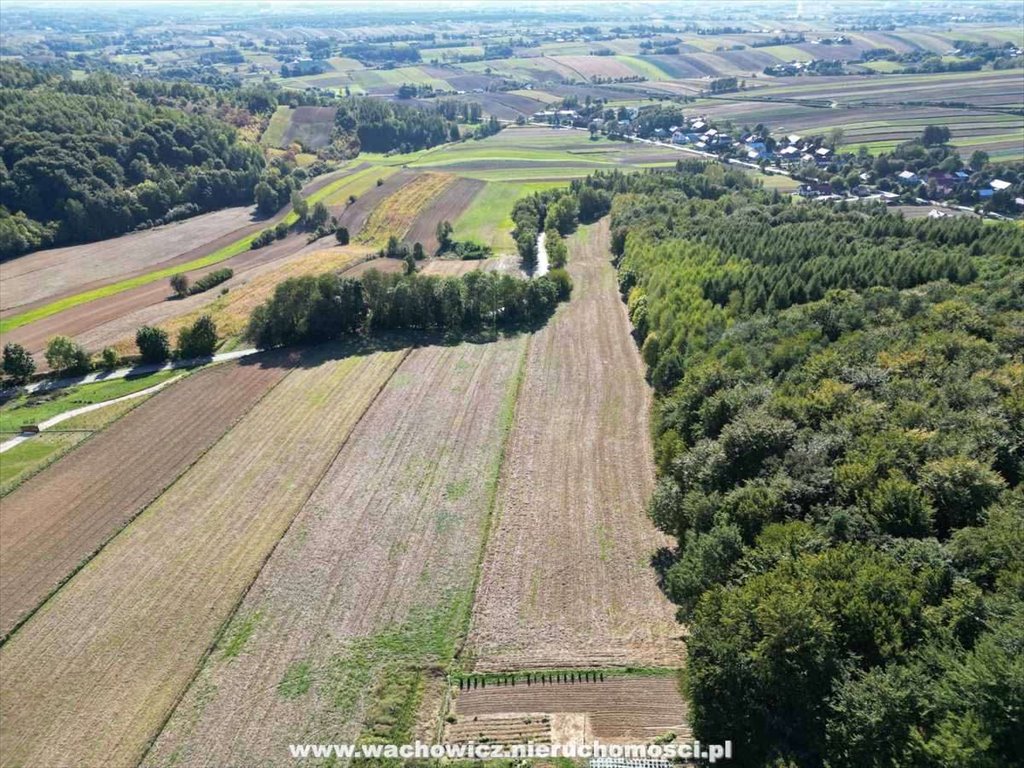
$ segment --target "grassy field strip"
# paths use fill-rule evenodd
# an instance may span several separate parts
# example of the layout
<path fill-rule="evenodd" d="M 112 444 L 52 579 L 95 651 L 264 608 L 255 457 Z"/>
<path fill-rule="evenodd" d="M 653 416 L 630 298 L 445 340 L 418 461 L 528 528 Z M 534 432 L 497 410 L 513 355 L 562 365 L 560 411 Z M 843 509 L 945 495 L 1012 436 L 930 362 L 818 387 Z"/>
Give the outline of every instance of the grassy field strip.
<path fill-rule="evenodd" d="M 382 244 L 391 236 L 402 238 L 410 228 L 418 215 L 426 209 L 432 201 L 456 181 L 456 177 L 450 174 L 426 173 L 416 177 L 383 200 L 371 213 L 364 227 L 355 238 L 356 242 L 366 245 Z"/>
<path fill-rule="evenodd" d="M 211 303 L 189 312 L 156 324 L 167 332 L 171 338 L 175 338 L 180 329 L 191 324 L 201 315 L 209 315 L 217 325 L 218 333 L 223 339 L 239 338 L 244 332 L 250 316 L 254 308 L 270 297 L 278 284 L 288 278 L 303 275 L 319 275 L 334 271 L 341 271 L 372 257 L 375 253 L 370 249 L 357 245 L 325 247 L 288 260 L 279 266 L 256 276 L 246 283 L 219 297 Z M 130 334 L 112 346 L 121 354 L 128 354 L 135 346 L 134 334 Z"/>
<path fill-rule="evenodd" d="M 669 540 L 655 530 L 643 509 L 655 481 L 650 444 L 635 437 L 647 434 L 651 396 L 610 263 L 608 221 L 582 229 L 569 240 L 569 270 L 575 283 L 572 298 L 532 339 L 499 492 L 494 533 L 488 545 L 480 587 L 476 596 L 466 658 L 473 671 L 620 666 L 679 666 L 683 653 L 672 605 L 659 589 L 650 560 Z"/>
<path fill-rule="evenodd" d="M 153 386 L 182 373 L 176 370 L 168 370 L 141 376 L 121 378 L 108 381 L 80 385 L 40 396 L 21 395 L 5 403 L 0 409 L 0 432 L 17 432 L 21 425 L 41 423 L 68 411 L 84 406 L 112 400 Z"/>
<path fill-rule="evenodd" d="M 466 628 L 478 558 L 484 544 L 504 443 L 512 415 L 526 336 L 492 342 L 418 348 L 411 353 L 370 408 L 256 580 L 215 649 L 145 759 L 143 766 L 279 765 L 287 760 L 286 745 L 297 738 L 338 743 L 371 737 L 401 743 L 420 731 L 434 733 L 439 703 L 438 671 L 447 669 Z M 426 697 L 426 716 L 415 717 Z"/>
<path fill-rule="evenodd" d="M 469 240 L 490 246 L 496 250 L 510 250 L 515 247 L 511 234 L 513 223 L 511 219 L 512 206 L 518 198 L 531 193 L 566 185 L 564 181 L 505 183 L 493 181 L 487 184 L 476 196 L 465 211 L 453 223 L 455 238 L 459 240 Z"/>
<path fill-rule="evenodd" d="M 262 145 L 273 147 L 277 147 L 281 145 L 285 134 L 289 126 L 291 107 L 284 105 L 277 107 L 269 122 L 267 127 L 260 139 Z"/>
<path fill-rule="evenodd" d="M 247 251 L 258 233 L 254 233 L 219 249 L 212 253 L 185 263 L 151 272 L 67 297 L 0 321 L 0 334 L 4 333 L 76 306 L 100 299 L 160 280 L 168 279 L 175 274 L 203 268 L 214 265 Z M 313 193 L 307 198 L 311 205 L 327 196 L 344 184 L 349 177 L 345 176 Z M 297 215 L 290 211 L 281 219 L 291 225 L 297 221 Z M 269 219 L 266 226 L 270 226 L 277 220 Z M 352 161 L 345 168 L 351 167 L 356 161 Z"/>
<path fill-rule="evenodd" d="M 34 614 L 0 650 L 0 661 L 5 673 L 5 691 L 0 703 L 0 766 L 43 765 L 136 766 L 272 550 L 346 442 L 348 435 L 406 355 L 403 350 L 339 356 L 345 349 L 320 347 L 291 362 L 295 366 L 240 422 Z"/>
<path fill-rule="evenodd" d="M 266 367 L 254 362 L 219 365 L 191 376 L 158 397 L 154 397 L 70 455 L 29 480 L 5 498 L 0 519 L 0 637 L 5 636 L 96 551 L 182 474 L 271 388 L 288 370 L 280 365 Z"/>

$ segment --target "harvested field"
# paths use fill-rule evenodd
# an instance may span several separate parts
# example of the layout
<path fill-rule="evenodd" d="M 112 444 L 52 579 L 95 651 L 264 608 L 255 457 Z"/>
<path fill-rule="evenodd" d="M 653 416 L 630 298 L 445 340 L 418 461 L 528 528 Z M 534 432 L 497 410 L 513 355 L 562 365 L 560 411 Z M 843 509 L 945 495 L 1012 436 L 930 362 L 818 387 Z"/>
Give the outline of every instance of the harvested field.
<path fill-rule="evenodd" d="M 439 194 L 426 208 L 421 211 L 405 235 L 404 240 L 411 243 L 420 242 L 428 254 L 434 254 L 439 246 L 436 234 L 437 225 L 442 221 L 454 222 L 469 206 L 485 185 L 483 181 L 465 178 L 458 178 Z"/>
<path fill-rule="evenodd" d="M 328 247 L 333 238 L 308 245 L 293 257 L 266 265 L 261 269 L 242 273 L 227 294 L 210 296 L 204 299 L 199 295 L 177 302 L 169 302 L 141 313 L 135 313 L 82 336 L 77 340 L 91 350 L 113 345 L 120 355 L 135 351 L 134 331 L 137 327 L 146 324 L 162 327 L 173 340 L 182 328 L 193 323 L 202 315 L 209 315 L 217 325 L 218 335 L 223 338 L 236 338 L 242 335 L 253 310 L 272 295 L 277 285 L 288 278 L 306 275 L 319 275 L 334 271 L 342 271 L 373 256 L 372 250 L 356 245 Z"/>
<path fill-rule="evenodd" d="M 331 210 L 337 210 L 339 225 L 348 228 L 351 239 L 355 240 L 366 225 L 369 218 L 385 198 L 393 194 L 417 178 L 417 172 L 407 170 L 395 171 L 389 168 L 387 174 L 383 173 L 378 178 L 387 178 L 382 185 L 377 185 L 375 180 L 362 194 L 357 194 L 357 200 L 351 204 L 347 204 L 347 195 L 343 198 L 337 198 Z"/>
<path fill-rule="evenodd" d="M 391 194 L 376 206 L 357 235 L 353 237 L 354 241 L 364 244 L 383 244 L 391 235 L 403 240 L 416 218 L 455 182 L 455 177 L 449 174 L 433 173 L 426 173 L 420 175 Z"/>
<path fill-rule="evenodd" d="M 0 269 L 0 292 L 3 317 L 7 316 L 34 302 L 85 289 L 89 286 L 148 271 L 194 250 L 197 244 L 211 241 L 253 223 L 252 208 L 236 207 L 202 215 L 153 229 L 103 241 L 39 251 L 5 262 Z"/>
<path fill-rule="evenodd" d="M 465 260 L 443 259 L 433 259 L 426 264 L 421 270 L 422 274 L 428 275 L 447 276 L 460 276 L 479 269 L 482 269 L 488 260 Z"/>
<path fill-rule="evenodd" d="M 582 56 L 551 56 L 551 60 L 557 62 L 560 66 L 568 68 L 582 78 L 589 80 L 596 77 L 605 78 L 628 78 L 637 76 L 638 72 L 626 62 L 620 60 L 614 56 Z"/>
<path fill-rule="evenodd" d="M 321 347 L 294 361 L 294 369 L 185 474 L 85 566 L 0 648 L 0 661 L 5 673 L 5 691 L 0 703 L 0 766 L 41 765 L 136 766 L 273 548 L 339 452 L 352 429 L 404 357 L 404 352 L 381 352 L 331 359 L 339 347 Z"/>
<path fill-rule="evenodd" d="M 91 555 L 162 492 L 263 396 L 287 371 L 282 366 L 265 367 L 255 362 L 220 365 L 186 378 L 143 403 L 117 423 L 5 496 L 0 514 L 0 636 L 4 636 Z"/>
<path fill-rule="evenodd" d="M 610 262 L 608 220 L 582 230 L 569 240 L 569 269 L 575 285 L 571 301 L 531 340 L 525 376 L 499 488 L 496 525 L 488 546 L 475 604 L 466 657 L 475 671 L 606 666 L 680 666 L 683 657 L 682 644 L 672 605 L 659 589 L 651 560 L 661 547 L 671 546 L 668 538 L 656 531 L 643 510 L 653 486 L 653 462 L 647 434 L 651 398 Z"/>
<path fill-rule="evenodd" d="M 525 338 L 482 344 L 419 348 L 410 353 L 358 426 L 258 577 L 218 646 L 174 713 L 142 765 L 155 766 L 283 765 L 288 762 L 286 746 L 299 733 L 314 741 L 347 742 L 369 734 L 400 742 L 409 738 L 427 672 L 445 668 L 453 657 L 468 617 L 477 562 L 484 541 Z"/>
<path fill-rule="evenodd" d="M 315 150 L 324 147 L 329 143 L 334 124 L 335 107 L 279 107 L 260 142 L 270 146 L 285 148 L 297 141 L 304 149 Z"/>
<path fill-rule="evenodd" d="M 138 310 L 166 301 L 171 293 L 167 281 L 171 274 L 181 270 L 193 280 L 216 266 L 237 269 L 259 265 L 287 255 L 302 247 L 305 238 L 294 235 L 265 248 L 253 251 L 248 248 L 255 233 L 279 220 L 295 221 L 289 207 L 273 218 L 252 224 L 195 247 L 191 250 L 159 265 L 159 270 L 145 268 L 135 274 L 118 277 L 119 282 L 101 281 L 102 285 L 81 285 L 55 300 L 44 299 L 22 307 L 17 316 L 4 319 L 5 324 L 17 322 L 17 326 L 3 332 L 2 341 L 20 343 L 33 353 L 41 351 L 49 337 L 60 334 L 74 337 Z M 354 174 L 353 166 L 319 177 L 303 189 L 311 203 L 347 182 L 347 177 Z M 90 245 L 112 249 L 131 235 Z M 28 314 L 43 314 L 32 321 L 27 318 Z M 35 253 L 15 261 L 33 258 Z"/>
<path fill-rule="evenodd" d="M 523 726 L 525 720 L 547 724 L 547 733 L 542 729 L 542 740 L 558 743 L 602 741 L 606 743 L 643 743 L 672 732 L 682 739 L 689 735 L 686 707 L 675 676 L 610 677 L 600 682 L 581 682 L 525 685 L 521 680 L 516 686 L 490 684 L 485 688 L 454 692 L 452 710 L 457 722 L 446 727 L 446 741 L 482 741 L 485 737 L 496 743 L 508 743 L 502 736 Z"/>

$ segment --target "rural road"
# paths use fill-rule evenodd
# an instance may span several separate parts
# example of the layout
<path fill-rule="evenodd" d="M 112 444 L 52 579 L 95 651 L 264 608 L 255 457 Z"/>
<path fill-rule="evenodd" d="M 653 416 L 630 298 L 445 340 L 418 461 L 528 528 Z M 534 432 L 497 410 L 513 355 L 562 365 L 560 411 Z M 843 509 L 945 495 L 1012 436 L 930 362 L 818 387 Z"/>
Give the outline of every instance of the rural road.
<path fill-rule="evenodd" d="M 132 375 L 146 375 L 163 371 L 183 369 L 235 360 L 257 353 L 256 348 L 247 348 L 203 358 L 174 361 L 164 364 L 152 364 L 92 373 L 85 376 L 43 380 L 23 387 L 27 394 L 36 394 L 59 388 L 122 379 Z M 122 397 L 92 404 L 59 414 L 37 425 L 41 432 L 69 419 L 116 403 L 150 394 L 180 379 L 180 375 L 154 386 Z M 0 454 L 31 438 L 35 433 L 20 434 L 0 444 Z"/>

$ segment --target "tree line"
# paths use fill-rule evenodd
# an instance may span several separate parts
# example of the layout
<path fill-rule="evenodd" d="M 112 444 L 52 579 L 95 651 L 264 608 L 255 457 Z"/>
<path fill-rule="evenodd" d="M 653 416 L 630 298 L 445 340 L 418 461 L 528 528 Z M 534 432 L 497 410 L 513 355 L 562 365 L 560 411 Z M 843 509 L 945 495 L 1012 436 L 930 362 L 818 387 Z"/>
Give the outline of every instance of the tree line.
<path fill-rule="evenodd" d="M 506 328 L 541 323 L 553 312 L 557 303 L 568 298 L 573 284 L 562 269 L 532 280 L 522 280 L 506 274 L 476 271 L 457 277 L 426 276 L 413 271 L 406 274 L 393 274 L 370 270 L 359 278 L 347 278 L 334 274 L 290 278 L 277 286 L 272 297 L 253 311 L 245 335 L 259 348 L 328 341 L 351 335 L 402 330 L 433 331 L 449 333 L 472 332 L 492 327 Z"/>

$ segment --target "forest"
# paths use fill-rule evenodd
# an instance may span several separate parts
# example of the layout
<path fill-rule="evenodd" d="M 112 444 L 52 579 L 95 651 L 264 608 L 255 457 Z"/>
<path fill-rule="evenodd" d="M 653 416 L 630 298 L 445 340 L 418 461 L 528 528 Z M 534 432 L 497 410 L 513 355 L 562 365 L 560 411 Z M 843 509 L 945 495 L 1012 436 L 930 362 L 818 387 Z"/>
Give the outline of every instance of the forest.
<path fill-rule="evenodd" d="M 1024 746 L 1024 492 L 1024 236 L 1019 226 L 965 218 L 909 221 L 873 205 L 800 205 L 765 191 L 743 173 L 681 162 L 674 173 L 598 174 L 572 185 L 576 196 L 589 187 L 612 195 L 613 244 L 620 285 L 657 396 L 653 429 L 659 480 L 648 513 L 678 543 L 661 572 L 664 586 L 689 630 L 685 686 L 695 735 L 705 741 L 733 738 L 738 764 L 754 766 L 997 766 Z"/>
<path fill-rule="evenodd" d="M 0 92 L 0 143 L 3 163 L 0 167 L 0 192 L 5 210 L 0 216 L 0 258 L 51 245 L 95 240 L 115 236 L 140 226 L 152 226 L 204 211 L 249 203 L 266 163 L 258 147 L 239 141 L 235 128 L 212 116 L 154 104 L 137 96 L 126 84 L 110 74 L 96 74 L 81 82 L 57 78 L 37 82 L 21 77 L 22 87 L 9 87 L 15 76 L 5 74 Z M 4 70 L 18 70 L 20 65 L 4 63 Z"/>

